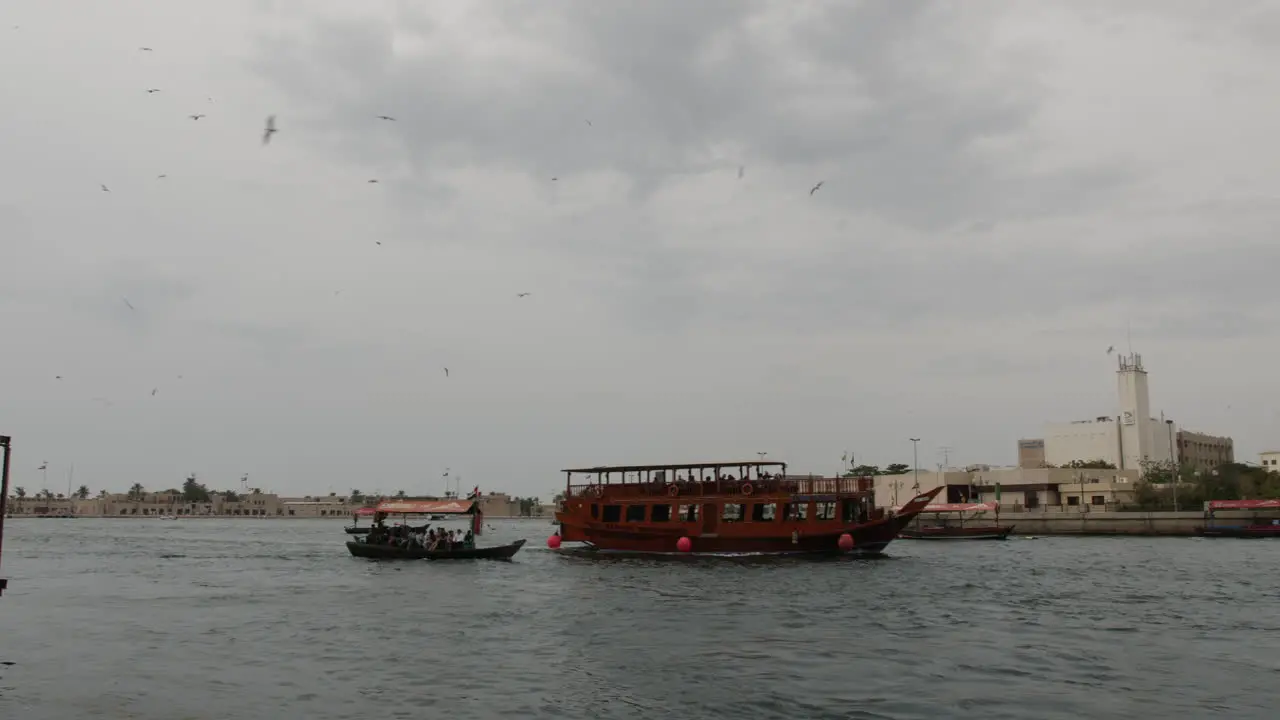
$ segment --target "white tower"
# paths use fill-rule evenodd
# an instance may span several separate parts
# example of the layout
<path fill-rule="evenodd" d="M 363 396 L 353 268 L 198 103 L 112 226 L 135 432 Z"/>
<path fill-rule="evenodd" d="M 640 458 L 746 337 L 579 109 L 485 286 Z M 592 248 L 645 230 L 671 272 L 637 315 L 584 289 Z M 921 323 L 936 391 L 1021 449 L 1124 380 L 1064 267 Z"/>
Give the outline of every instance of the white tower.
<path fill-rule="evenodd" d="M 1149 404 L 1148 376 L 1139 354 L 1134 353 L 1119 358 L 1119 368 L 1117 372 L 1119 409 L 1119 445 L 1118 452 L 1120 469 L 1139 469 L 1142 461 L 1148 459 L 1164 460 L 1163 454 L 1158 459 L 1154 442 L 1156 429 L 1152 421 Z"/>

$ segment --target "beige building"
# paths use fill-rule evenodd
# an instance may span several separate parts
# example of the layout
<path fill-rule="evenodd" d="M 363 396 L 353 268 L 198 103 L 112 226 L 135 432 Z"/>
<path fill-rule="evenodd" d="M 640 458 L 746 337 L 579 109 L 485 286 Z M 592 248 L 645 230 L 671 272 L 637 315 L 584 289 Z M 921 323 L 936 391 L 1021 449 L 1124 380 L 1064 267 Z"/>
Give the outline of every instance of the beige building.
<path fill-rule="evenodd" d="M 1041 509 L 1051 511 L 1087 505 L 1101 509 L 1112 509 L 1135 501 L 1135 485 L 1139 479 L 1140 470 L 1044 468 L 985 468 L 968 471 L 919 472 L 919 491 L 926 492 L 941 485 L 946 488 L 933 503 L 995 502 L 998 498 L 1002 509 L 1013 512 Z M 915 476 L 910 473 L 904 475 L 882 476 L 875 477 L 876 506 L 889 508 L 901 506 L 914 495 Z"/>
<path fill-rule="evenodd" d="M 1225 463 L 1234 462 L 1234 451 L 1232 438 L 1223 436 L 1214 436 L 1195 432 L 1179 430 L 1176 435 L 1176 442 L 1178 450 L 1178 459 L 1181 466 L 1202 470 L 1211 470 Z"/>
<path fill-rule="evenodd" d="M 1259 465 L 1272 472 L 1280 472 L 1280 451 L 1266 451 L 1259 454 Z"/>
<path fill-rule="evenodd" d="M 1018 467 L 1025 468 L 1042 468 L 1046 466 L 1045 455 L 1045 442 L 1043 438 L 1019 439 L 1018 444 Z"/>

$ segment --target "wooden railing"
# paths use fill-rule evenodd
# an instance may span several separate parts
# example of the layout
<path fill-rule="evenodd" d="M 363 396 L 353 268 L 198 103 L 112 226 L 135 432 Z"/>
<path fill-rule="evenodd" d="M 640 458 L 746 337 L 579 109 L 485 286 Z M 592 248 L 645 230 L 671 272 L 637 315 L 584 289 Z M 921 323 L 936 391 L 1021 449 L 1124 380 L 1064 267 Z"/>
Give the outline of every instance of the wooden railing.
<path fill-rule="evenodd" d="M 806 495 L 851 495 L 870 492 L 873 486 L 872 478 L 814 478 L 762 479 L 709 481 L 687 481 L 671 483 L 625 483 L 570 485 L 569 497 L 591 497 L 606 496 L 614 498 L 671 496 L 678 497 L 712 495 L 747 495 L 745 491 L 750 485 L 750 495 L 773 494 Z"/>

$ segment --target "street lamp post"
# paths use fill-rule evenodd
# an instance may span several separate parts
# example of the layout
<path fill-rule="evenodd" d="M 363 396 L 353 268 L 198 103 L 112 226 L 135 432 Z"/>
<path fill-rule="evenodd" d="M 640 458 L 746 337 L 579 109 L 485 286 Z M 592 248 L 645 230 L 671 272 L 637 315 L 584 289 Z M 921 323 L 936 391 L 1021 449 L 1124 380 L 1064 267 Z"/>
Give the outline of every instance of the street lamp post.
<path fill-rule="evenodd" d="M 918 473 L 918 446 L 919 438 L 909 438 L 913 445 L 913 464 L 914 486 L 914 490 L 917 495 L 920 491 Z"/>
<path fill-rule="evenodd" d="M 5 518 L 7 514 L 7 506 L 9 487 L 10 453 L 11 437 L 0 435 L 0 446 L 3 450 L 3 454 L 0 460 L 0 558 L 2 558 L 2 550 Z M 0 596 L 7 587 L 7 579 L 0 577 Z"/>
<path fill-rule="evenodd" d="M 1175 512 L 1179 511 L 1178 495 L 1179 473 L 1179 469 L 1178 456 L 1174 442 L 1173 425 L 1173 419 L 1165 420 L 1168 430 L 1170 454 L 1171 480 L 1173 484 L 1173 491 Z"/>

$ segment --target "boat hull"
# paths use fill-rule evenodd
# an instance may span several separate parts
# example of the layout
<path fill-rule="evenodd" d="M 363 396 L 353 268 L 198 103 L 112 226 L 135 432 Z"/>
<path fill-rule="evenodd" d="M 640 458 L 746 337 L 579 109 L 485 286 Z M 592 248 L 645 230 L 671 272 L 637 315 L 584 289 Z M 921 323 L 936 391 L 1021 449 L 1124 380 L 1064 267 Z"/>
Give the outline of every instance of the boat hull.
<path fill-rule="evenodd" d="M 368 534 L 371 530 L 371 528 L 349 527 L 344 527 L 344 533 L 352 535 L 357 535 Z"/>
<path fill-rule="evenodd" d="M 510 560 L 525 544 L 526 540 L 522 539 L 508 545 L 491 547 L 450 550 L 427 550 L 419 548 L 411 549 L 353 541 L 348 541 L 346 545 L 350 553 L 356 557 L 381 560 L 470 560 L 477 559 Z"/>
<path fill-rule="evenodd" d="M 948 528 L 904 528 L 899 533 L 899 538 L 917 540 L 1005 540 L 1015 530 L 1013 525 L 1006 526 L 984 526 Z"/>

